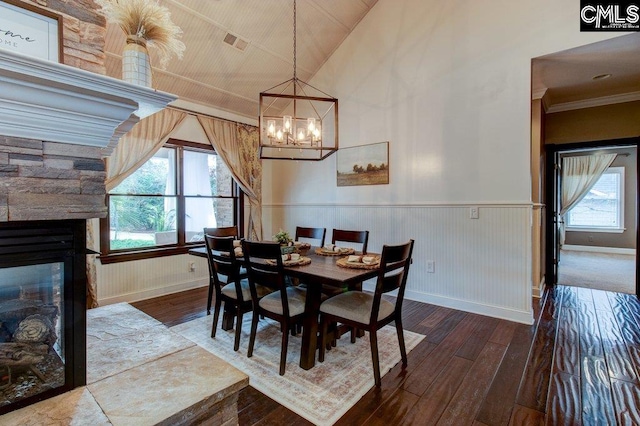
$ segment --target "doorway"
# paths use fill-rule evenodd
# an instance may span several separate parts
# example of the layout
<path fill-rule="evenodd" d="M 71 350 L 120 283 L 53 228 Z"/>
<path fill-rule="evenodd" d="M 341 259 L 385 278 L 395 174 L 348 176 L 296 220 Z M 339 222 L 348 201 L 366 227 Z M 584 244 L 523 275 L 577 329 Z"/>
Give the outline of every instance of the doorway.
<path fill-rule="evenodd" d="M 638 196 L 639 192 L 637 154 L 638 137 L 614 140 L 546 146 L 546 180 L 545 203 L 547 207 L 546 252 L 546 282 L 550 285 L 560 284 L 633 294 L 640 294 L 638 275 Z M 612 223 L 608 230 L 586 223 L 605 210 L 598 207 L 603 203 L 612 204 L 610 197 L 598 185 L 564 217 L 570 223 L 565 223 L 559 218 L 560 206 L 560 195 L 562 190 L 561 163 L 564 157 L 591 155 L 597 153 L 613 153 L 617 154 L 599 185 L 609 185 L 616 180 L 608 174 L 622 173 L 622 187 L 627 190 L 620 194 L 620 223 Z M 614 220 L 603 214 L 608 223 Z M 566 230 L 563 236 L 562 227 Z"/>

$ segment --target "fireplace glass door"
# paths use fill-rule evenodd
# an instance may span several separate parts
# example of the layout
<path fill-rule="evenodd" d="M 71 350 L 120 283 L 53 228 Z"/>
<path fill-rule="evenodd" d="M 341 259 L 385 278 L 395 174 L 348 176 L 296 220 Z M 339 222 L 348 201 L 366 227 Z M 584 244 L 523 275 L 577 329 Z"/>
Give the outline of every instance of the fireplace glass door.
<path fill-rule="evenodd" d="M 0 224 L 0 415 L 13 410 L 62 393 L 86 383 L 86 335 L 85 294 L 86 290 L 84 221 L 68 220 Z"/>
<path fill-rule="evenodd" d="M 2 395 L 0 406 L 21 400 L 55 388 L 63 387 L 65 383 L 65 371 L 64 318 L 65 311 L 63 290 L 65 269 L 64 261 L 4 268 L 0 269 L 0 391 Z"/>

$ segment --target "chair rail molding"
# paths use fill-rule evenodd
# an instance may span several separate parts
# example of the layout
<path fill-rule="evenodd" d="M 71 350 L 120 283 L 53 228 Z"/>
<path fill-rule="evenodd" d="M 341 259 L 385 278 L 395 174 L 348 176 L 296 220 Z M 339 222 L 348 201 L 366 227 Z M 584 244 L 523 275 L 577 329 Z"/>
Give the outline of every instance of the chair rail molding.
<path fill-rule="evenodd" d="M 141 119 L 161 110 L 170 102 L 176 100 L 177 96 L 124 82 L 120 80 L 62 64 L 0 49 L 0 132 L 5 136 L 102 147 L 104 155 L 108 156 L 115 147 L 120 137 L 127 132 Z"/>

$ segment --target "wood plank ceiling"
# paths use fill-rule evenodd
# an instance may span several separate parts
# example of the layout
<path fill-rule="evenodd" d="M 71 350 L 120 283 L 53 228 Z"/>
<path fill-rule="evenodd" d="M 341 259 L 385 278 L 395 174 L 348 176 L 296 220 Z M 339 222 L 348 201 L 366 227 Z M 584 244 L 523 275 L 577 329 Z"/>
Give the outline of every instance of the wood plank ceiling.
<path fill-rule="evenodd" d="M 170 9 L 172 21 L 183 30 L 182 40 L 186 46 L 183 60 L 172 59 L 164 71 L 157 67 L 158 61 L 151 47 L 150 51 L 153 71 L 153 88 L 175 94 L 183 100 L 217 108 L 252 118 L 257 118 L 259 93 L 293 77 L 293 0 L 159 0 L 160 4 Z M 309 81 L 312 77 L 375 4 L 378 0 L 297 0 L 297 75 L 302 81 Z M 107 75 L 121 79 L 121 54 L 125 41 L 125 35 L 117 25 L 108 23 L 105 47 Z M 226 43 L 225 38 L 234 44 Z"/>

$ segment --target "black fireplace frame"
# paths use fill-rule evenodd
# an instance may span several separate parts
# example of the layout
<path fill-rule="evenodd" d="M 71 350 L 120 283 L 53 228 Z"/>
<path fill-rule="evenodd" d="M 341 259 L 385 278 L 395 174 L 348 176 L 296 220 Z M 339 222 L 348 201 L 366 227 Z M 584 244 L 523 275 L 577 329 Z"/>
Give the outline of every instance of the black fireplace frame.
<path fill-rule="evenodd" d="M 58 262 L 64 263 L 64 328 L 65 381 L 63 385 L 0 407 L 0 415 L 71 390 L 86 384 L 86 290 L 87 286 L 86 271 L 86 219 L 69 219 L 71 220 L 0 222 L 0 268 Z"/>

